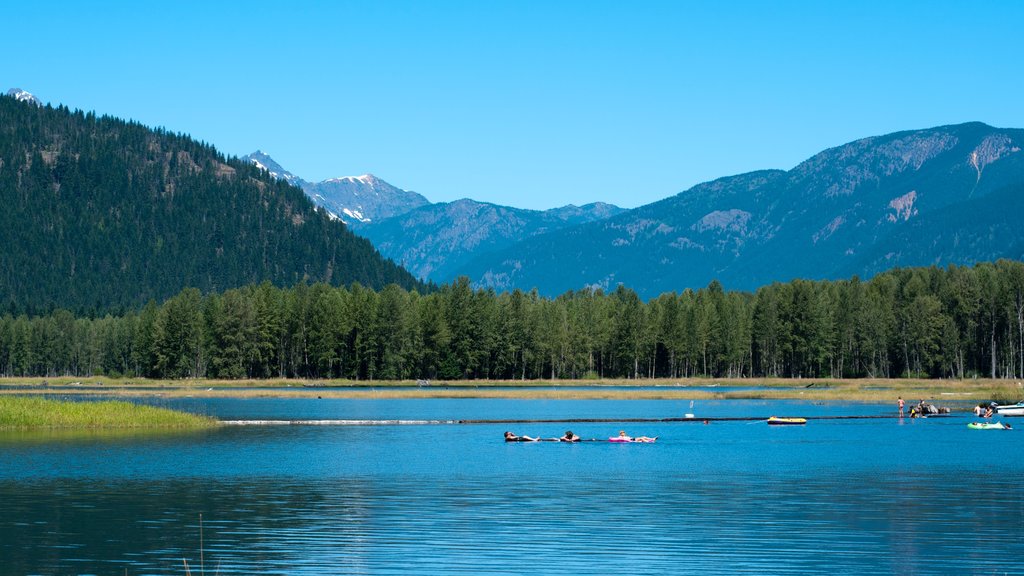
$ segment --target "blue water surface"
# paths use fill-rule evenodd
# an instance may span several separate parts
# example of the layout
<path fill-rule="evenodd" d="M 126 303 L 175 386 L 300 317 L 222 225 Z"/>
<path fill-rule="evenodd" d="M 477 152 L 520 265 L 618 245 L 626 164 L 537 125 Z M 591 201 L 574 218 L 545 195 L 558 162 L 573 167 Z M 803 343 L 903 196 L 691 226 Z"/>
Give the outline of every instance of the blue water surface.
<path fill-rule="evenodd" d="M 272 574 L 1020 574 L 1013 560 L 1024 554 L 1024 493 L 1019 486 L 1024 463 L 1017 457 L 1024 431 L 969 431 L 966 415 L 925 419 L 812 420 L 806 426 L 772 427 L 762 422 L 571 424 L 574 433 L 603 441 L 577 444 L 502 442 L 503 430 L 546 437 L 560 436 L 569 424 L 472 424 L 355 426 L 234 426 L 205 432 L 147 436 L 0 433 L 0 574 L 184 574 L 186 562 L 193 573 Z M 885 415 L 892 406 L 768 401 L 648 401 L 526 400 L 159 399 L 150 401 L 229 419 L 430 419 L 663 418 L 692 412 L 700 417 Z M 613 444 L 603 440 L 619 431 L 659 437 L 655 444 Z"/>

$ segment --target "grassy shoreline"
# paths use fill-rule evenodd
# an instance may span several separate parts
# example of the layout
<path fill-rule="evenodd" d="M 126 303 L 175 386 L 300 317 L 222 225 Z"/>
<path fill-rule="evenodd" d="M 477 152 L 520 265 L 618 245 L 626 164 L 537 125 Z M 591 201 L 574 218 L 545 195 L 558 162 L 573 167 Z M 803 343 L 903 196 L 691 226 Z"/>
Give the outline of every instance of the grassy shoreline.
<path fill-rule="evenodd" d="M 0 379 L 0 395 L 77 394 L 116 397 L 162 396 L 167 397 L 216 397 L 373 398 L 499 398 L 522 399 L 706 399 L 788 399 L 894 403 L 898 395 L 909 402 L 924 399 L 938 404 L 992 401 L 1009 404 L 1024 398 L 1024 386 L 1015 380 L 995 379 L 948 380 L 894 379 L 706 379 L 702 378 L 629 380 L 534 380 L 433 381 L 429 386 L 417 387 L 414 381 L 288 380 L 167 380 L 88 378 L 33 378 L 29 379 Z"/>
<path fill-rule="evenodd" d="M 54 400 L 40 397 L 7 395 L 0 397 L 0 430 L 49 429 L 194 429 L 207 428 L 219 425 L 215 419 L 177 411 L 121 401 L 77 402 Z"/>

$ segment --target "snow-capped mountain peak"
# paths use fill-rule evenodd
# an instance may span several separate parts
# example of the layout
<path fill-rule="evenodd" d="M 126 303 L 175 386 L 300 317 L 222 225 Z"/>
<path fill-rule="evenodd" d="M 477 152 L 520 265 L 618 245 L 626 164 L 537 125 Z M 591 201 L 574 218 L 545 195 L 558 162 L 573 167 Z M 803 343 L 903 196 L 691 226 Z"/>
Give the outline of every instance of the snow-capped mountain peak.
<path fill-rule="evenodd" d="M 261 150 L 257 151 L 248 155 L 243 157 L 242 160 L 250 162 L 258 168 L 267 172 L 273 177 L 279 179 L 284 180 L 294 185 L 302 187 L 304 183 L 302 179 L 289 172 L 281 166 L 267 154 Z"/>
<path fill-rule="evenodd" d="M 11 88 L 6 94 L 7 96 L 12 97 L 21 102 L 27 102 L 39 106 L 43 105 L 41 101 L 32 94 L 19 88 Z"/>
<path fill-rule="evenodd" d="M 381 181 L 372 174 L 364 174 L 359 176 L 344 176 L 325 180 L 325 182 L 338 182 L 359 183 L 372 186 Z"/>
<path fill-rule="evenodd" d="M 365 223 L 404 213 L 417 207 L 428 204 L 427 200 L 418 194 L 395 187 L 371 174 L 367 173 L 359 176 L 344 176 L 325 180 L 315 185 L 314 200 L 336 211 L 348 224 Z"/>
<path fill-rule="evenodd" d="M 326 210 L 330 217 L 339 218 L 350 225 L 359 225 L 401 214 L 423 205 L 429 204 L 428 200 L 417 193 L 400 189 L 369 173 L 358 176 L 343 176 L 314 183 L 306 181 L 290 173 L 263 151 L 259 150 L 242 158 L 276 178 L 284 180 L 303 189 L 314 202 Z"/>

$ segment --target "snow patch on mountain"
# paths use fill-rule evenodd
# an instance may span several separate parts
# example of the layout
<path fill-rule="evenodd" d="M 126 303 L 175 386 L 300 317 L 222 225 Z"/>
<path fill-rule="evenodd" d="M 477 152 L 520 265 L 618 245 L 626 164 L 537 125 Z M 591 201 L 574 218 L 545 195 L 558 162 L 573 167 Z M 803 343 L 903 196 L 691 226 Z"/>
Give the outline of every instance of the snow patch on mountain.
<path fill-rule="evenodd" d="M 373 186 L 378 180 L 376 177 L 371 174 L 365 174 L 358 176 L 344 176 L 325 180 L 324 182 L 336 182 L 361 183 Z"/>
<path fill-rule="evenodd" d="M 366 223 L 372 221 L 363 215 L 361 211 L 357 209 L 355 210 L 347 208 L 343 208 L 343 213 L 348 217 L 360 222 Z"/>
<path fill-rule="evenodd" d="M 258 168 L 268 173 L 273 177 L 280 180 L 284 180 L 289 183 L 302 187 L 304 183 L 302 179 L 296 176 L 285 169 L 267 154 L 260 150 L 257 151 L 242 158 L 242 160 L 249 162 Z"/>
<path fill-rule="evenodd" d="M 27 102 L 41 107 L 43 105 L 41 101 L 32 94 L 19 88 L 12 88 L 5 94 L 8 96 L 22 102 Z"/>

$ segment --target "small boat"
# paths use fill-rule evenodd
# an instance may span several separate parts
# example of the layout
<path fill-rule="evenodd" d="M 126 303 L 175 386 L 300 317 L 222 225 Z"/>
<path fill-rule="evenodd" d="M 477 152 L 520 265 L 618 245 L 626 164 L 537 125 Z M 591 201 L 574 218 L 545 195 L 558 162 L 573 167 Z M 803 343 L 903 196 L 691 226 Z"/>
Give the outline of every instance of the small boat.
<path fill-rule="evenodd" d="M 806 424 L 806 418 L 788 417 L 778 417 L 772 416 L 766 421 L 770 425 L 802 425 Z"/>
<path fill-rule="evenodd" d="M 1002 416 L 1024 416 L 1024 401 L 1011 405 L 996 405 L 996 412 Z"/>
<path fill-rule="evenodd" d="M 610 442 L 617 443 L 653 443 L 656 441 L 657 437 L 650 438 L 646 437 L 641 437 L 637 438 L 617 436 L 615 437 L 611 437 L 607 440 Z"/>
<path fill-rule="evenodd" d="M 972 422 L 967 424 L 968 428 L 979 430 L 1008 430 L 1013 429 L 1008 425 L 1006 425 L 1001 422 Z"/>

